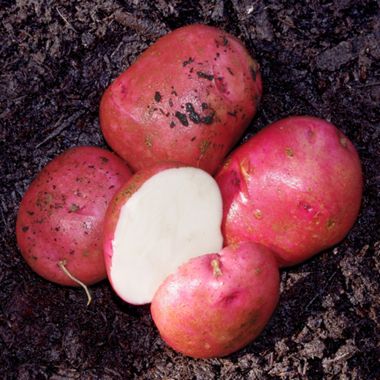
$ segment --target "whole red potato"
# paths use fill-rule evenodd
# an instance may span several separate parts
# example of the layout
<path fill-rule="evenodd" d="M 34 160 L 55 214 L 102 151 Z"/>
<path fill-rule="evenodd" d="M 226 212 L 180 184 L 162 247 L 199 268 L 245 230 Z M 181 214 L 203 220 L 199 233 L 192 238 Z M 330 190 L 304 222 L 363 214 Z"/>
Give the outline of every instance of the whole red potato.
<path fill-rule="evenodd" d="M 166 279 L 155 294 L 151 306 L 152 317 L 163 339 L 169 346 L 185 355 L 197 358 L 205 358 L 225 356 L 238 350 L 246 345 L 259 335 L 269 320 L 278 302 L 279 294 L 279 273 L 277 263 L 271 251 L 263 246 L 254 243 L 247 242 L 223 248 L 219 254 L 209 254 L 197 257 L 188 261 Z"/>
<path fill-rule="evenodd" d="M 293 116 L 276 122 L 266 127 L 232 153 L 216 176 L 223 197 L 224 211 L 222 228 L 226 245 L 247 240 L 258 242 L 271 248 L 277 255 L 279 263 L 283 266 L 290 266 L 301 262 L 342 240 L 355 222 L 361 205 L 362 189 L 362 173 L 360 161 L 356 149 L 346 136 L 333 125 L 325 120 L 307 116 Z"/>
<path fill-rule="evenodd" d="M 26 261 L 34 271 L 46 279 L 59 284 L 77 286 L 77 282 L 73 280 L 61 269 L 63 265 L 73 277 L 87 285 L 95 283 L 107 277 L 103 254 L 102 238 L 103 220 L 108 205 L 113 195 L 131 175 L 130 170 L 122 160 L 112 153 L 101 148 L 84 146 L 72 148 L 58 156 L 45 166 L 31 184 L 23 197 L 18 212 L 16 226 L 16 233 L 18 245 L 22 254 Z"/>
<path fill-rule="evenodd" d="M 216 28 L 199 24 L 194 24 L 177 29 L 161 38 L 152 45 L 124 72 L 108 87 L 101 100 L 100 107 L 100 125 L 105 138 L 110 146 L 136 171 L 160 161 L 172 160 L 203 169 L 210 173 L 214 172 L 226 155 L 241 136 L 253 117 L 262 93 L 262 84 L 258 65 L 251 57 L 241 42 L 233 36 Z"/>

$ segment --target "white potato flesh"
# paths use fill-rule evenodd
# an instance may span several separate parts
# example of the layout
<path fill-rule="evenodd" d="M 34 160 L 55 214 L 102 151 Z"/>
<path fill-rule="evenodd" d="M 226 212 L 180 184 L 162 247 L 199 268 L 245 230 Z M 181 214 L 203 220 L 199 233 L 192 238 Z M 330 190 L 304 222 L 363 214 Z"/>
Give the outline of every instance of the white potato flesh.
<path fill-rule="evenodd" d="M 222 210 L 222 199 L 218 185 L 211 176 L 201 169 L 187 167 L 164 170 L 148 179 L 140 188 L 122 207 L 112 243 L 113 252 L 110 270 L 110 278 L 114 289 L 122 299 L 133 304 L 143 304 L 150 303 L 156 291 L 166 277 L 189 259 L 203 254 L 219 252 L 222 247 L 223 239 L 221 232 Z"/>

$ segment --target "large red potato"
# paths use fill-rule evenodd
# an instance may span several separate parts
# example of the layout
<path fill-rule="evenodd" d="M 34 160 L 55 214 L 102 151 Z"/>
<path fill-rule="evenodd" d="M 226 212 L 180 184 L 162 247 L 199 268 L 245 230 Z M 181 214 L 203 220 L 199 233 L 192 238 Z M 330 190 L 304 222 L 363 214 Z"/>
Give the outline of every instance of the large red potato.
<path fill-rule="evenodd" d="M 104 252 L 108 278 L 115 291 L 124 301 L 134 304 L 150 303 L 156 290 L 165 278 L 179 266 L 190 258 L 209 252 L 219 251 L 222 247 L 223 239 L 221 231 L 222 209 L 222 201 L 219 189 L 214 179 L 203 170 L 172 163 L 159 163 L 147 169 L 139 171 L 123 186 L 110 203 L 105 220 L 104 237 Z"/>
<path fill-rule="evenodd" d="M 212 174 L 241 136 L 255 114 L 262 91 L 262 84 L 258 65 L 251 57 L 241 42 L 230 34 L 210 26 L 196 24 L 179 28 L 163 37 L 151 46 L 124 72 L 109 86 L 102 98 L 100 105 L 100 125 L 105 138 L 111 147 L 136 171 L 159 161 L 172 160 L 203 169 Z"/>
<path fill-rule="evenodd" d="M 79 285 L 62 270 L 65 268 L 78 280 L 88 285 L 100 281 L 106 277 L 106 272 L 103 254 L 102 239 L 103 220 L 108 205 L 113 195 L 131 175 L 130 170 L 122 160 L 112 153 L 103 149 L 95 147 L 75 147 L 58 156 L 45 166 L 32 183 L 24 195 L 18 211 L 16 227 L 17 242 L 23 256 L 32 269 L 46 279 L 64 285 Z"/>
<path fill-rule="evenodd" d="M 302 262 L 320 251 L 334 245 L 344 238 L 357 218 L 361 202 L 362 190 L 362 174 L 360 160 L 354 147 L 347 137 L 329 122 L 314 117 L 300 116 L 283 119 L 265 128 L 232 153 L 216 176 L 223 197 L 224 211 L 222 227 L 226 245 L 246 240 L 258 242 L 269 247 L 276 252 L 279 263 L 284 267 Z"/>
<path fill-rule="evenodd" d="M 170 347 L 186 355 L 197 358 L 204 358 L 225 356 L 240 349 L 257 337 L 264 328 L 271 316 L 277 304 L 279 296 L 279 273 L 277 263 L 271 251 L 263 246 L 245 241 L 244 243 L 226 247 L 217 254 L 207 254 L 192 259 L 183 265 L 166 279 L 154 296 L 151 306 L 152 317 L 162 337 Z"/>

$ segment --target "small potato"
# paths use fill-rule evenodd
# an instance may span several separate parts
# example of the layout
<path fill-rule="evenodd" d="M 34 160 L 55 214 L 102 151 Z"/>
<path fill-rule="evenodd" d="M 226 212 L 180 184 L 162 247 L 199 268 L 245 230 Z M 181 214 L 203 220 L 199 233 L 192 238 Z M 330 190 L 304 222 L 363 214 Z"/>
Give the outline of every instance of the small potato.
<path fill-rule="evenodd" d="M 163 339 L 169 346 L 185 355 L 197 358 L 205 358 L 225 356 L 240 349 L 257 337 L 264 328 L 274 311 L 279 299 L 279 273 L 276 261 L 270 250 L 258 244 L 246 242 L 224 248 L 219 254 L 209 254 L 197 257 L 188 261 L 166 279 L 155 294 L 151 306 L 152 317 Z"/>
<path fill-rule="evenodd" d="M 318 118 L 306 116 L 293 117 L 283 119 L 266 127 L 232 153 L 216 176 L 223 198 L 224 212 L 222 228 L 226 245 L 242 241 L 254 241 L 269 247 L 275 252 L 281 266 L 290 266 L 304 261 L 322 250 L 332 246 L 343 239 L 355 222 L 360 208 L 362 193 L 362 174 L 360 161 L 356 149 L 346 136 L 330 123 Z"/>
<path fill-rule="evenodd" d="M 100 125 L 105 138 L 111 147 L 136 171 L 147 167 L 159 161 L 175 161 L 202 169 L 212 174 L 241 136 L 255 114 L 262 92 L 262 84 L 258 65 L 251 57 L 241 42 L 233 36 L 216 28 L 199 24 L 194 24 L 177 29 L 156 41 L 124 72 L 109 86 L 102 98 L 100 106 Z"/>
<path fill-rule="evenodd" d="M 88 285 L 98 282 L 106 277 L 106 272 L 103 255 L 102 238 L 103 219 L 109 202 L 114 194 L 131 175 L 130 170 L 122 160 L 112 153 L 103 149 L 95 147 L 76 147 L 69 150 L 55 158 L 41 171 L 25 193 L 20 205 L 17 217 L 16 232 L 18 245 L 23 256 L 32 269 L 46 279 L 59 284 L 77 286 L 76 282 L 69 278 L 62 269 L 62 265 L 77 279 Z"/>

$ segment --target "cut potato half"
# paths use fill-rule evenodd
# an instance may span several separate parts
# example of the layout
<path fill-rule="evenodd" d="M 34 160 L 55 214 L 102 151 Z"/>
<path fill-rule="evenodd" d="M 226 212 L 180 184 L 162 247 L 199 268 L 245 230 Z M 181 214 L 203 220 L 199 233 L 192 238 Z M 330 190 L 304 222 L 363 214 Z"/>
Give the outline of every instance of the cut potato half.
<path fill-rule="evenodd" d="M 108 256 L 108 274 L 113 288 L 122 299 L 133 304 L 143 304 L 150 303 L 154 294 L 166 277 L 189 259 L 206 253 L 217 252 L 222 248 L 223 238 L 221 233 L 222 201 L 218 186 L 212 177 L 203 170 L 190 167 L 176 167 L 154 170 L 151 176 L 139 172 L 114 199 L 117 204 L 111 212 L 113 229 L 112 243 L 105 246 L 112 251 Z M 113 218 L 116 212 L 118 218 Z"/>

